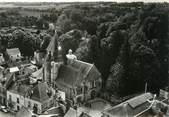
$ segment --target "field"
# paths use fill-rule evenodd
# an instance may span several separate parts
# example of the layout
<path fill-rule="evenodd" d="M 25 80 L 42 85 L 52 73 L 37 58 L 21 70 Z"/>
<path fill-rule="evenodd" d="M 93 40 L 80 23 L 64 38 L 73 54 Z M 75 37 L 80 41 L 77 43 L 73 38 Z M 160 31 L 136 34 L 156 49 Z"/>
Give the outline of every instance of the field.
<path fill-rule="evenodd" d="M 58 10 L 66 7 L 72 4 L 67 3 L 63 3 L 59 4 L 60 3 L 55 4 L 51 3 L 46 4 L 40 3 L 35 4 L 25 3 L 19 3 L 21 4 L 17 3 L 0 3 L 0 12 L 5 12 L 6 10 L 15 9 L 22 9 L 18 11 L 22 14 L 20 15 L 27 16 L 33 16 L 38 17 L 41 15 L 39 14 L 45 13 L 45 10 L 50 9 L 54 9 Z"/>

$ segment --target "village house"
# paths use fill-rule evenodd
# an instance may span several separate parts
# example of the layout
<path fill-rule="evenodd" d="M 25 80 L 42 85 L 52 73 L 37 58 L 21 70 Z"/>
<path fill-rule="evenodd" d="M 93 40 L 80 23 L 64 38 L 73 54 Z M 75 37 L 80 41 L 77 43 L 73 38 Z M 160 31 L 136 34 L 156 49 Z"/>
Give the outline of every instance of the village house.
<path fill-rule="evenodd" d="M 39 113 L 39 114 L 45 111 L 53 105 L 54 101 L 53 95 L 50 89 L 46 83 L 40 83 L 40 82 L 35 85 L 36 86 L 25 84 L 27 83 L 15 82 L 7 92 L 8 107 L 13 109 L 14 110 L 19 111 L 22 106 L 23 106 L 30 109 L 31 111 L 32 109 L 34 113 Z"/>
<path fill-rule="evenodd" d="M 1 72 L 0 70 L 0 104 L 2 105 L 6 105 L 6 103 L 7 99 L 6 101 L 7 90 L 9 87 L 13 79 L 13 73 L 9 73 L 9 72 L 4 74 L 4 69 L 1 69 L 0 67 Z"/>
<path fill-rule="evenodd" d="M 27 107 L 33 110 L 35 110 L 35 113 L 40 113 L 39 114 L 45 111 L 53 106 L 54 102 L 55 101 L 53 96 L 55 95 L 53 93 L 46 83 L 42 83 L 40 82 L 30 90 L 27 92 L 25 100 L 26 100 L 25 105 L 25 107 Z M 37 112 L 36 111 L 37 109 Z"/>
<path fill-rule="evenodd" d="M 20 48 L 14 48 L 10 49 L 6 49 L 6 52 L 8 56 L 9 60 L 13 62 L 21 60 L 21 53 L 19 49 Z"/>

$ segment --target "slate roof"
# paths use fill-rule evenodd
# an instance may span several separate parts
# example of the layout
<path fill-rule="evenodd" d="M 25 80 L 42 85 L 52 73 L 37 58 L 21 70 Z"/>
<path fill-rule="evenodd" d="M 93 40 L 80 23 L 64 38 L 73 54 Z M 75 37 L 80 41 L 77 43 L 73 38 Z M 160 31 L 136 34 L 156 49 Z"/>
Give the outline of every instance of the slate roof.
<path fill-rule="evenodd" d="M 58 78 L 57 76 L 56 83 L 58 83 L 64 85 L 67 87 L 71 88 L 75 85 L 78 78 L 78 70 L 73 68 L 74 67 L 63 65 L 61 65 L 59 69 Z"/>
<path fill-rule="evenodd" d="M 6 49 L 7 54 L 10 55 L 15 55 L 20 53 L 20 52 L 19 48 L 14 48 L 10 49 Z"/>
<path fill-rule="evenodd" d="M 78 69 L 80 74 L 80 78 L 86 78 L 86 80 L 93 80 L 93 78 L 97 78 L 101 76 L 101 74 L 100 73 L 94 65 L 95 64 L 92 64 L 78 60 L 73 60 L 75 61 L 71 62 L 72 63 L 68 65 L 74 68 L 74 69 Z"/>
<path fill-rule="evenodd" d="M 51 98 L 49 96 L 47 93 L 47 90 L 49 90 L 49 88 L 46 83 L 39 83 L 32 89 L 33 93 L 30 98 L 33 100 L 35 100 L 39 102 L 43 102 Z"/>
<path fill-rule="evenodd" d="M 102 112 L 110 116 L 111 117 L 118 117 L 127 116 L 132 117 L 147 109 L 148 109 L 148 107 L 152 104 L 150 103 L 146 100 L 150 100 L 154 98 L 153 97 L 151 93 L 144 93 L 146 94 L 142 94 L 138 96 L 128 100 L 118 105 L 111 108 L 107 109 L 104 111 Z"/>
<path fill-rule="evenodd" d="M 61 65 L 59 69 L 58 76 L 56 79 L 56 83 L 58 86 L 59 87 L 65 88 L 66 87 L 73 88 L 74 86 L 78 86 L 82 84 L 82 82 L 84 79 L 90 81 L 90 80 L 94 80 L 98 79 L 99 76 L 100 78 L 100 74 L 94 65 L 89 63 L 84 62 L 77 60 L 73 60 L 75 61 L 71 64 L 67 65 Z"/>
<path fill-rule="evenodd" d="M 27 109 L 26 108 L 22 106 L 20 110 L 16 113 L 16 117 L 32 117 L 33 114 Z"/>

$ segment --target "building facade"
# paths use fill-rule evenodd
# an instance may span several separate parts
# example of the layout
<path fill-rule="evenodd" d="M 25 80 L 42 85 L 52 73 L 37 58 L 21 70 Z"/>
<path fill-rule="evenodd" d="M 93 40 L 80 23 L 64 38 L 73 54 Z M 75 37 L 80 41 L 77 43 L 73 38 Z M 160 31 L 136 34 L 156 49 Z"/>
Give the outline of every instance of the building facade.
<path fill-rule="evenodd" d="M 24 84 L 13 84 L 13 86 L 7 92 L 7 106 L 12 109 L 16 111 L 19 111 L 22 106 L 23 106 L 30 109 L 31 110 L 33 110 L 33 112 L 39 114 L 45 111 L 51 107 L 53 106 L 54 102 L 54 98 L 52 93 L 50 93 L 50 89 L 48 87 L 46 83 L 39 83 L 35 86 L 32 86 Z"/>

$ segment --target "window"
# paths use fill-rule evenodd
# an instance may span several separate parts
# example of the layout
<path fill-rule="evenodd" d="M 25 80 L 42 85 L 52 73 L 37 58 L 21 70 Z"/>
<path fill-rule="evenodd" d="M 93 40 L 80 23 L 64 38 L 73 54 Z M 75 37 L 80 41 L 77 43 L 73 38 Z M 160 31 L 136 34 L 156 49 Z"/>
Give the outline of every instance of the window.
<path fill-rule="evenodd" d="M 28 102 L 28 108 L 32 107 L 31 106 L 31 104 L 29 100 Z"/>
<path fill-rule="evenodd" d="M 17 98 L 17 103 L 19 103 L 19 98 Z"/>
<path fill-rule="evenodd" d="M 18 105 L 17 108 L 18 112 L 20 109 L 20 107 Z"/>
<path fill-rule="evenodd" d="M 34 107 L 38 107 L 38 103 L 37 105 L 35 102 Z"/>
<path fill-rule="evenodd" d="M 13 96 L 9 95 L 9 100 L 12 101 L 12 97 Z"/>
<path fill-rule="evenodd" d="M 77 87 L 76 90 L 77 95 L 82 94 L 82 88 L 81 87 Z"/>

